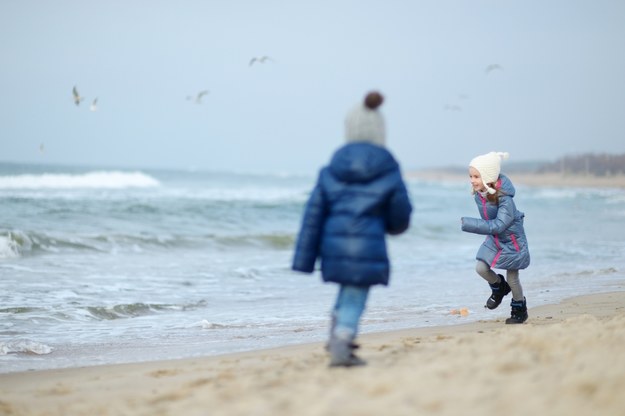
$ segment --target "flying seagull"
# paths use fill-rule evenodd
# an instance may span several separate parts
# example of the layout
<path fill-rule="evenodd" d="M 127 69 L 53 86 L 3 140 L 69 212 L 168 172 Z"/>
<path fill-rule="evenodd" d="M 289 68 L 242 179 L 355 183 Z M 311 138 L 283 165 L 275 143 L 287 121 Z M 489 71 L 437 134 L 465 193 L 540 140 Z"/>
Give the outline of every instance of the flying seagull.
<path fill-rule="evenodd" d="M 73 88 L 73 99 L 76 106 L 78 106 L 80 103 L 84 98 L 85 97 L 81 97 L 75 85 Z"/>
<path fill-rule="evenodd" d="M 201 104 L 202 102 L 202 98 L 210 92 L 209 90 L 203 90 L 199 92 L 198 92 L 195 98 L 196 105 L 197 104 Z M 194 98 L 191 96 L 187 96 L 187 100 L 191 100 Z"/>
<path fill-rule="evenodd" d="M 271 57 L 267 56 L 263 56 L 259 57 L 254 57 L 250 60 L 249 65 L 250 66 L 252 66 L 255 62 L 264 63 L 267 61 L 274 61 Z"/>
<path fill-rule="evenodd" d="M 499 64 L 490 64 L 485 68 L 485 72 L 487 75 L 491 72 L 495 70 L 503 70 L 503 66 L 502 68 Z"/>
<path fill-rule="evenodd" d="M 462 107 L 460 105 L 452 104 L 447 104 L 444 106 L 444 110 L 449 111 L 462 111 Z"/>
<path fill-rule="evenodd" d="M 91 105 L 90 106 L 90 111 L 97 111 L 97 104 L 98 98 L 96 97 L 93 101 Z"/>

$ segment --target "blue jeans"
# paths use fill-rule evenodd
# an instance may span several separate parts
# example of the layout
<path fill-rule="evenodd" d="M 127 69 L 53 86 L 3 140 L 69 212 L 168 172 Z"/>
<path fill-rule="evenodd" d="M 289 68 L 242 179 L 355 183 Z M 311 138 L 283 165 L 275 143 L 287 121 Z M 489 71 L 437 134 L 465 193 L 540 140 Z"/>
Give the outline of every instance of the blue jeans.
<path fill-rule="evenodd" d="M 341 285 L 338 294 L 333 310 L 332 315 L 333 325 L 332 334 L 339 336 L 345 339 L 354 339 L 358 332 L 358 328 L 361 317 L 365 309 L 370 286 Z"/>

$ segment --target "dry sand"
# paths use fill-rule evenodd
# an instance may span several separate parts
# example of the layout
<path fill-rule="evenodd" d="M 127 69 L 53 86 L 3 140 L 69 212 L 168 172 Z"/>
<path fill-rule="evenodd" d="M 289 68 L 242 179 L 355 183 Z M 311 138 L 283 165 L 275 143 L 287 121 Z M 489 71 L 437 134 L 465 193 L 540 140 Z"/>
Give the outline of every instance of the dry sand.
<path fill-rule="evenodd" d="M 542 416 L 547 415 L 625 415 L 625 291 L 575 297 L 557 305 L 542 306 L 530 309 L 530 319 L 525 325 L 505 325 L 500 319 L 446 327 L 424 328 L 361 336 L 360 355 L 370 363 L 366 367 L 330 369 L 321 343 L 225 356 L 60 370 L 0 374 L 0 415 L 272 415 L 460 415 L 468 413 L 472 415 Z"/>

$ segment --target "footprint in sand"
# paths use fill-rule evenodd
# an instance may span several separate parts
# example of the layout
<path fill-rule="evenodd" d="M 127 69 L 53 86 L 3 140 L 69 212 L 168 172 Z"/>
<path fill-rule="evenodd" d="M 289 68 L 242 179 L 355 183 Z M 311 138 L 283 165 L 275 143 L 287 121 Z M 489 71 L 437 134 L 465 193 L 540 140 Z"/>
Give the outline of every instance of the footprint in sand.
<path fill-rule="evenodd" d="M 156 378 L 167 377 L 176 375 L 180 373 L 180 371 L 176 370 L 157 370 L 147 374 L 151 377 Z"/>

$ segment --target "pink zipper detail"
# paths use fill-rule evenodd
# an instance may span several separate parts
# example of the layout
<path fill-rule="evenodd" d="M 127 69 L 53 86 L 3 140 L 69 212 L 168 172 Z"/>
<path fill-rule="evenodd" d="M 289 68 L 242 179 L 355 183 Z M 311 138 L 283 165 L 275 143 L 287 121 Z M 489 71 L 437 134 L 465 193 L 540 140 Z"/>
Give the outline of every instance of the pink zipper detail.
<path fill-rule="evenodd" d="M 511 234 L 511 239 L 516 250 L 516 251 L 520 251 L 520 248 L 517 242 L 516 236 L 513 234 Z"/>
<path fill-rule="evenodd" d="M 482 203 L 483 213 L 486 220 L 490 219 L 488 217 L 487 211 L 486 198 L 485 198 L 481 195 L 479 195 Z"/>
<path fill-rule="evenodd" d="M 497 234 L 492 236 L 493 237 L 495 244 L 498 249 L 498 251 L 491 264 L 491 268 L 494 268 L 502 252 L 502 251 Z M 479 195 L 482 203 L 483 212 L 484 216 L 485 219 L 488 220 L 487 207 L 486 201 L 488 200 L 481 195 Z M 515 241 L 515 247 L 516 245 L 516 240 L 512 240 Z M 500 181 L 499 180 L 498 185 L 500 185 Z"/>
<path fill-rule="evenodd" d="M 502 252 L 501 248 L 497 253 L 494 259 L 491 264 L 491 268 L 493 268 L 495 267 L 500 256 Z"/>

